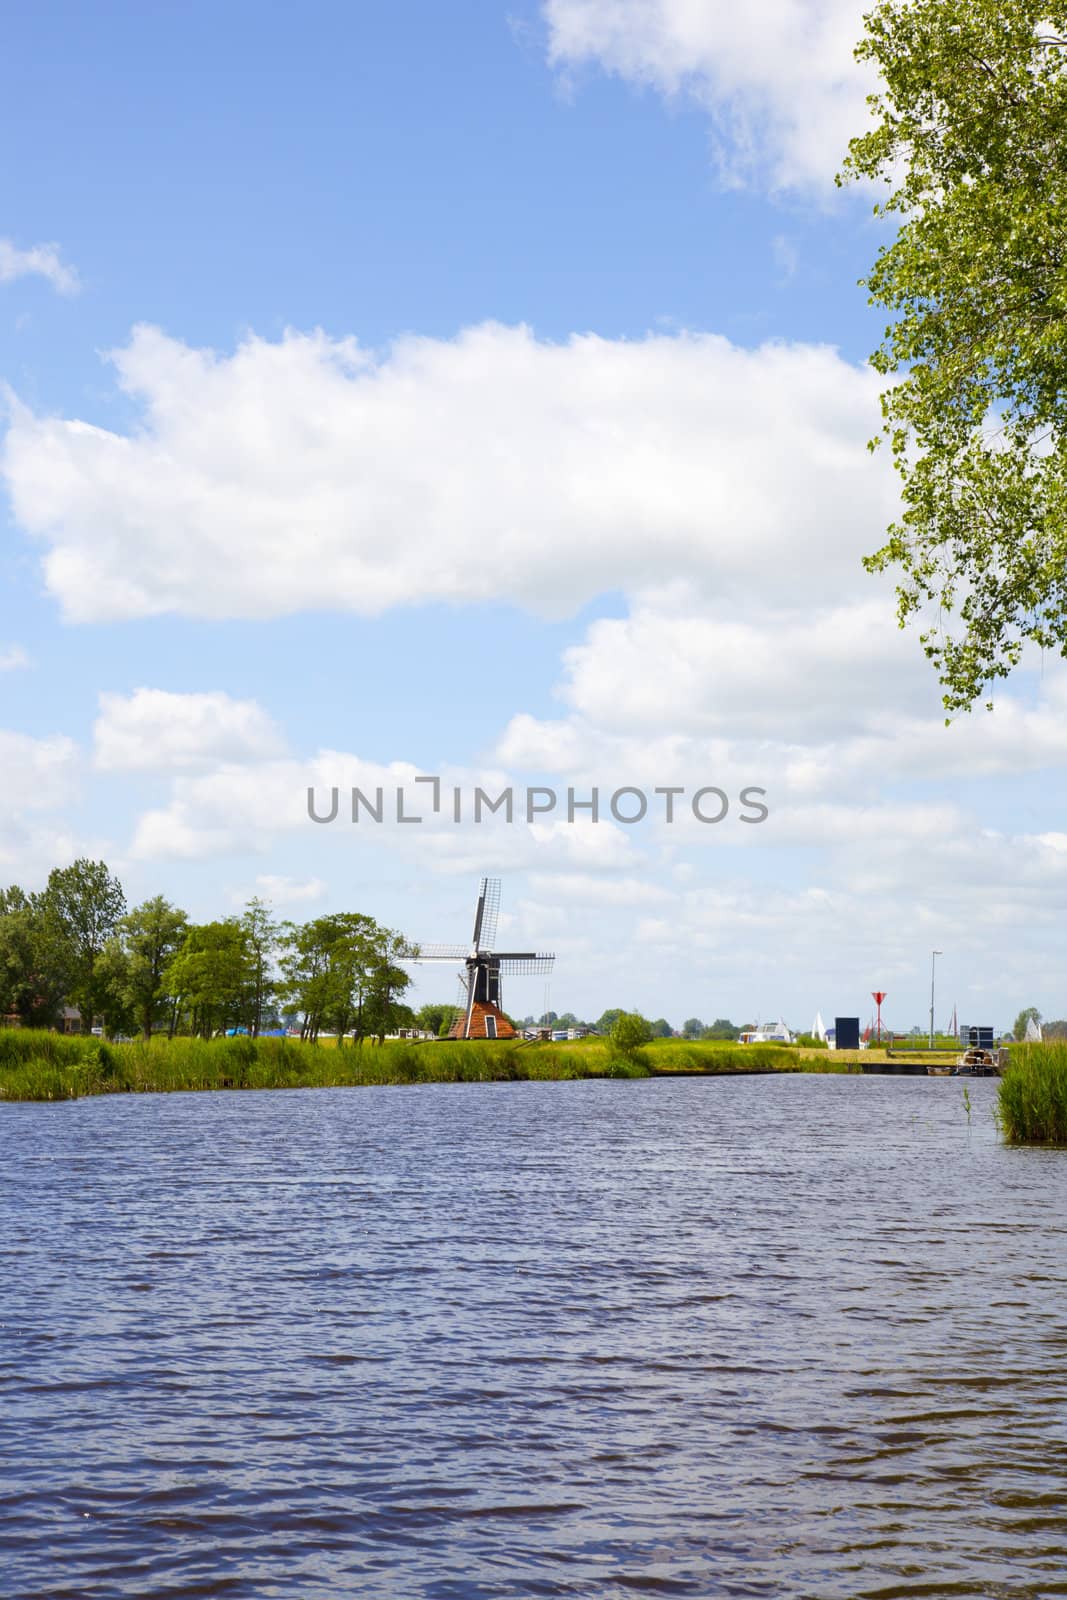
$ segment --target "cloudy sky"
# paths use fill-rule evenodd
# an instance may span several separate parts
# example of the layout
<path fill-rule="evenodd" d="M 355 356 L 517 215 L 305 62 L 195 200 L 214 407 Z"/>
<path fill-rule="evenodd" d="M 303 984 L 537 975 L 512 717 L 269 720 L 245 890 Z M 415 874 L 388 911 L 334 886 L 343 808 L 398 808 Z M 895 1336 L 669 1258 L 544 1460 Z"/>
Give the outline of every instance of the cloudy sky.
<path fill-rule="evenodd" d="M 931 951 L 939 948 L 938 1017 L 1008 1024 L 1022 1004 L 1067 1014 L 1059 950 L 1067 859 L 1067 676 L 1060 662 L 1033 660 L 987 712 L 944 726 L 939 691 L 915 637 L 896 630 L 891 584 L 861 569 L 895 507 L 892 474 L 864 445 L 877 426 L 878 382 L 864 365 L 881 329 L 856 283 L 881 240 L 868 193 L 836 190 L 832 179 L 870 87 L 851 59 L 863 7 L 838 0 L 765 0 L 760 18 L 724 0 L 404 0 L 398 4 L 42 4 L 11 10 L 0 68 L 0 130 L 9 155 L 0 192 L 0 344 L 3 610 L 0 616 L 0 877 L 32 887 L 75 854 L 104 855 L 135 900 L 162 891 L 198 918 L 230 913 L 257 892 L 288 917 L 357 908 L 427 940 L 464 940 L 480 872 L 502 876 L 507 939 L 558 953 L 549 1004 L 591 1015 L 617 1003 L 673 1019 L 868 1016 L 878 987 L 898 1028 L 927 1018 Z M 552 786 L 562 798 L 555 814 L 456 822 L 413 779 L 434 774 L 463 795 Z M 351 786 L 424 803 L 424 823 L 346 821 Z M 661 797 L 636 825 L 614 820 L 606 800 L 619 787 L 686 791 L 669 825 Z M 687 797 L 706 786 L 730 799 L 721 823 L 698 822 Z M 335 824 L 308 820 L 307 786 L 343 794 Z M 600 792 L 602 816 L 567 819 L 566 790 Z M 544 988 L 531 980 L 505 996 L 511 1010 L 541 1010 Z M 449 969 L 427 970 L 418 996 L 453 998 Z M 767 820 L 746 824 L 739 794 L 766 790 Z"/>

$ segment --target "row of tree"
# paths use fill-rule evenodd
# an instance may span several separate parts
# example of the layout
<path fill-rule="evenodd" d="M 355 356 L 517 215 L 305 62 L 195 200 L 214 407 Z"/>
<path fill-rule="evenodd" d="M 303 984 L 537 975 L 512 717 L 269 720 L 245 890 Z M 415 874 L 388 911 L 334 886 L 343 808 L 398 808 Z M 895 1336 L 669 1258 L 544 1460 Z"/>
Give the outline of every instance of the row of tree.
<path fill-rule="evenodd" d="M 67 1006 L 78 1013 L 85 1032 L 98 1023 L 108 1035 L 188 1032 L 207 1036 L 234 1028 L 253 1034 L 298 1022 L 303 1037 L 314 1040 L 322 1031 L 360 1039 L 410 1025 L 444 1036 L 460 1011 L 457 1006 L 430 1002 L 414 1013 L 402 999 L 412 979 L 400 963 L 414 949 L 402 936 L 361 913 L 332 913 L 301 924 L 275 921 L 269 906 L 254 898 L 240 915 L 198 924 L 160 895 L 128 910 L 122 884 L 103 861 L 80 860 L 52 872 L 43 891 L 29 894 L 16 886 L 0 891 L 0 1017 L 27 1027 L 55 1027 Z M 652 1038 L 737 1039 L 740 1030 L 724 1018 L 707 1025 L 693 1016 L 677 1030 L 663 1017 L 647 1023 Z M 607 1036 L 626 1011 L 611 1007 L 590 1023 L 569 1012 L 527 1016 L 517 1026 L 590 1027 Z"/>
<path fill-rule="evenodd" d="M 231 1029 L 256 1034 L 284 1023 L 299 1023 L 302 1037 L 314 1040 L 322 1030 L 361 1039 L 414 1023 L 414 1015 L 402 998 L 412 979 L 399 963 L 411 948 L 402 936 L 361 913 L 333 913 L 302 924 L 275 921 L 268 905 L 254 898 L 240 915 L 200 924 L 159 895 L 128 911 L 122 886 L 103 861 L 80 860 L 52 872 L 43 891 L 28 894 L 16 886 L 0 892 L 0 1016 L 27 1027 L 56 1027 L 67 1007 L 78 1012 L 84 1032 L 99 1024 L 108 1035 L 188 1032 L 208 1036 Z"/>
<path fill-rule="evenodd" d="M 620 1008 L 608 1008 L 594 1021 L 581 1019 L 572 1012 L 560 1014 L 550 1010 L 539 1015 L 529 1014 L 520 1019 L 508 1018 L 517 1029 L 532 1027 L 547 1027 L 557 1030 L 576 1028 L 587 1029 L 608 1037 L 621 1017 L 635 1015 Z M 649 1038 L 671 1038 L 736 1040 L 742 1030 L 723 1018 L 707 1026 L 698 1018 L 687 1019 L 680 1029 L 676 1029 L 663 1017 L 650 1021 L 642 1019 L 649 1032 Z M 445 1036 L 461 1011 L 460 1007 L 439 1002 L 426 1003 L 415 1014 L 415 1026 L 439 1036 Z"/>
<path fill-rule="evenodd" d="M 711 1039 L 736 1041 L 748 1025 L 736 1026 L 727 1019 L 718 1019 L 709 1025 L 695 1017 L 686 1019 L 680 1029 L 676 1029 L 663 1017 L 647 1022 L 651 1038 L 664 1038 L 681 1037 L 688 1040 Z M 610 1035 L 618 1018 L 637 1014 L 626 1012 L 621 1008 L 609 1008 L 594 1022 L 582 1021 L 570 1012 L 560 1015 L 550 1010 L 539 1017 L 529 1016 L 523 1019 L 523 1026 L 550 1026 L 556 1029 L 591 1028 L 599 1034 Z"/>

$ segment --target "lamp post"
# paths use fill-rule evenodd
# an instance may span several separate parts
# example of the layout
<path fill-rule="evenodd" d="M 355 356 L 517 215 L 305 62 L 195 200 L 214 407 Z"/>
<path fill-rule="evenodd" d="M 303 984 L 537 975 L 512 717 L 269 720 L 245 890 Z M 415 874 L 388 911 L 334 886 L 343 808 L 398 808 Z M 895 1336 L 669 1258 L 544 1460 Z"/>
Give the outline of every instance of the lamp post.
<path fill-rule="evenodd" d="M 929 1047 L 932 1052 L 934 1048 L 934 1006 L 936 957 L 944 953 L 935 949 L 932 953 L 931 966 L 931 993 L 930 1014 Z"/>

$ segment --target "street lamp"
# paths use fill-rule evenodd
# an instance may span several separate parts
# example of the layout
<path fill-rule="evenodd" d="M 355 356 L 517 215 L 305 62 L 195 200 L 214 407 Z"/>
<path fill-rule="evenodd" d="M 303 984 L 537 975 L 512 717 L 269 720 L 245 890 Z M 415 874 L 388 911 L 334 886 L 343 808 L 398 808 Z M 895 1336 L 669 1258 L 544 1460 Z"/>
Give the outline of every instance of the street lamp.
<path fill-rule="evenodd" d="M 936 958 L 944 952 L 935 949 L 932 953 L 931 966 L 931 994 L 930 1013 L 929 1046 L 930 1050 L 934 1050 L 934 991 Z"/>

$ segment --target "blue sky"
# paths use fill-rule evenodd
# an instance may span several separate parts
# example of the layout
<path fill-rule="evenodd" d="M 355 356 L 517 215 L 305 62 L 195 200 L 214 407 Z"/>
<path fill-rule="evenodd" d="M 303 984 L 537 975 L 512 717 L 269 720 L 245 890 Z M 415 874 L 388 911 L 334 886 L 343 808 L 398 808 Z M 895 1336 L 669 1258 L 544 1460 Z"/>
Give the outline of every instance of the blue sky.
<path fill-rule="evenodd" d="M 285 916 L 353 906 L 426 938 L 462 938 L 480 870 L 500 872 L 514 936 L 558 950 L 552 1004 L 593 1014 L 617 1002 L 671 1017 L 865 1014 L 872 987 L 889 990 L 888 1017 L 905 1027 L 925 1016 L 930 948 L 941 947 L 945 1005 L 1005 1024 L 1024 1003 L 1063 1013 L 1054 943 L 1067 855 L 1062 824 L 1065 686 L 1059 663 L 1037 664 L 985 713 L 943 730 L 937 690 L 915 641 L 894 629 L 891 589 L 860 569 L 894 506 L 889 474 L 862 447 L 877 422 L 877 385 L 862 364 L 881 330 L 856 283 L 879 243 L 869 195 L 833 188 L 843 129 L 856 128 L 866 86 L 847 51 L 862 9 L 833 0 L 794 7 L 770 46 L 718 4 L 699 17 L 679 0 L 528 0 L 519 5 L 263 6 L 40 5 L 11 13 L 0 71 L 0 133 L 9 152 L 0 199 L 0 374 L 5 390 L 0 727 L 7 778 L 0 806 L 0 871 L 29 885 L 74 853 L 106 854 L 135 898 L 160 890 L 204 918 L 266 892 Z M 772 814 L 762 827 L 454 831 L 318 830 L 297 815 L 306 784 L 449 771 L 459 782 L 764 786 Z M 540 987 L 507 1003 L 539 1010 Z"/>

